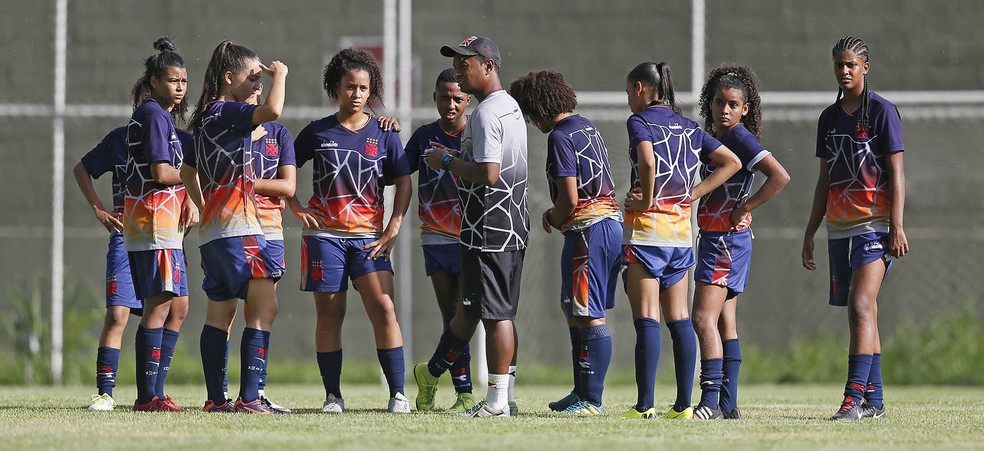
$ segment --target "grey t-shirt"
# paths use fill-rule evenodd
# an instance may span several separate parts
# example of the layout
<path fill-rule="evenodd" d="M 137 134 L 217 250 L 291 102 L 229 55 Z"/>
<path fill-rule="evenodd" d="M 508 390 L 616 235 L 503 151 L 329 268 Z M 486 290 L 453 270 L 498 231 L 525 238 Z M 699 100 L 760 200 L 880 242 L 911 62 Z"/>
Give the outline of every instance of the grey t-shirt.
<path fill-rule="evenodd" d="M 469 249 L 491 252 L 503 252 L 525 249 L 530 228 L 527 201 L 528 168 L 527 163 L 527 128 L 520 109 L 515 100 L 502 89 L 493 93 L 479 103 L 467 123 L 461 142 L 461 160 L 479 163 L 500 163 L 500 177 L 495 185 L 478 184 L 459 178 L 458 183 L 460 201 L 463 213 L 460 238 L 462 245 Z"/>

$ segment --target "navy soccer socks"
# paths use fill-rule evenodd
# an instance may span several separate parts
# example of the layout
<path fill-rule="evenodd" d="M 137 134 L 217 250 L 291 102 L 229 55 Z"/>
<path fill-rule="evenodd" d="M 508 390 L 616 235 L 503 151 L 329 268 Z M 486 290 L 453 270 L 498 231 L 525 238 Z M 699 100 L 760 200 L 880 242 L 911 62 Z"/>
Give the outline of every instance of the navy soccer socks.
<path fill-rule="evenodd" d="M 698 345 L 696 335 L 690 317 L 675 321 L 670 321 L 666 323 L 671 335 L 673 345 L 675 374 L 676 378 L 677 394 L 673 409 L 679 413 L 691 406 L 691 398 Z"/>
<path fill-rule="evenodd" d="M 715 359 L 701 359 L 701 366 L 700 382 L 701 394 L 701 398 L 699 404 L 712 409 L 719 409 L 719 395 L 721 391 L 723 382 L 723 359 L 717 358 Z"/>
<path fill-rule="evenodd" d="M 200 336 L 200 352 L 208 399 L 217 405 L 223 405 L 226 401 L 226 380 L 228 345 L 227 335 L 226 331 L 209 325 L 205 325 Z"/>
<path fill-rule="evenodd" d="M 388 386 L 391 399 L 398 393 L 404 393 L 405 362 L 402 345 L 399 347 L 384 349 L 377 349 L 377 355 L 380 365 Z"/>
<path fill-rule="evenodd" d="M 165 399 L 164 389 L 166 380 L 173 357 L 179 336 L 179 332 L 165 328 L 164 327 L 162 337 L 160 359 L 160 364 L 155 385 L 156 396 L 161 399 Z"/>
<path fill-rule="evenodd" d="M 96 372 L 96 382 L 99 395 L 106 394 L 112 397 L 117 375 L 120 353 L 120 349 L 108 347 L 99 347 L 97 351 Z"/>
<path fill-rule="evenodd" d="M 872 354 L 853 354 L 849 355 L 848 378 L 844 393 L 846 403 L 849 397 L 855 404 L 860 405 L 865 394 L 867 384 L 872 364 Z"/>
<path fill-rule="evenodd" d="M 450 328 L 445 328 L 440 338 L 437 348 L 428 363 L 428 369 L 432 376 L 439 377 L 456 363 L 468 349 L 468 342 L 460 339 L 454 335 Z"/>
<path fill-rule="evenodd" d="M 141 325 L 137 329 L 135 343 L 136 366 L 137 400 L 138 404 L 145 404 L 151 401 L 156 395 L 156 381 L 160 365 L 161 347 L 163 336 L 163 328 L 145 328 Z"/>
<path fill-rule="evenodd" d="M 579 397 L 597 407 L 601 406 L 605 379 L 611 361 L 612 347 L 612 339 L 607 325 L 600 325 L 579 330 L 582 344 L 575 370 L 580 372 L 580 390 Z"/>
<path fill-rule="evenodd" d="M 873 407 L 879 409 L 883 409 L 883 389 L 881 367 L 881 353 L 876 353 L 872 355 L 870 371 L 868 377 L 864 399 Z"/>
<path fill-rule="evenodd" d="M 450 367 L 450 372 L 455 391 L 457 393 L 472 393 L 473 389 L 470 367 L 471 356 L 468 344 L 466 343 L 464 350 L 454 364 Z"/>
<path fill-rule="evenodd" d="M 584 399 L 584 395 L 582 391 L 581 382 L 580 359 L 580 355 L 583 347 L 582 344 L 582 335 L 580 329 L 571 326 L 569 329 L 571 345 L 571 354 L 573 373 L 573 392 L 582 399 Z"/>
<path fill-rule="evenodd" d="M 654 319 L 648 318 L 640 318 L 633 321 L 636 333 L 635 358 L 635 376 L 638 393 L 637 397 L 636 410 L 642 412 L 654 407 L 655 378 L 660 354 L 660 323 Z"/>
<path fill-rule="evenodd" d="M 258 398 L 259 381 L 267 364 L 268 355 L 267 348 L 269 341 L 270 332 L 251 328 L 245 328 L 242 335 L 241 348 L 241 379 L 239 396 L 242 401 L 246 403 L 254 401 Z"/>
<path fill-rule="evenodd" d="M 732 339 L 723 341 L 724 356 L 723 361 L 723 379 L 719 402 L 720 408 L 724 414 L 730 414 L 737 406 L 737 400 L 739 373 L 742 357 L 739 339 Z"/>
<path fill-rule="evenodd" d="M 340 378 L 342 366 L 342 350 L 341 349 L 331 352 L 317 352 L 317 358 L 318 364 L 326 394 L 326 399 L 328 395 L 333 395 L 337 398 L 342 399 L 340 388 Z"/>

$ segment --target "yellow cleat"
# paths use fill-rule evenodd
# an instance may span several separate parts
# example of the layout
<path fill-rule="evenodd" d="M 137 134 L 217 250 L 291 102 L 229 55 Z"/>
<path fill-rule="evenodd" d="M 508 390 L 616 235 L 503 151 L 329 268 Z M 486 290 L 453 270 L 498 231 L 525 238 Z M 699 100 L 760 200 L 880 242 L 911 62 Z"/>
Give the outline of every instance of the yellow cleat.
<path fill-rule="evenodd" d="M 634 406 L 618 416 L 621 418 L 628 419 L 652 419 L 656 417 L 656 413 L 655 408 L 650 408 L 640 413 Z"/>
<path fill-rule="evenodd" d="M 447 411 L 453 413 L 462 413 L 469 410 L 475 406 L 476 404 L 472 393 L 457 393 L 457 398 L 455 402 Z"/>
<path fill-rule="evenodd" d="M 674 419 L 691 420 L 693 417 L 693 407 L 688 407 L 682 411 L 678 412 L 671 407 L 669 411 L 662 417 L 665 419 Z"/>

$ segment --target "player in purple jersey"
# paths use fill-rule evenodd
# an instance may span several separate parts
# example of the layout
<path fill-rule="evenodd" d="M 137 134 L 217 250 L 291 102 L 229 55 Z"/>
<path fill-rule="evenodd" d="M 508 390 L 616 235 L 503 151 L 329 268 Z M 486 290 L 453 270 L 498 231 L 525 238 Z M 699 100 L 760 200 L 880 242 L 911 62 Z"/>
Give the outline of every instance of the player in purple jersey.
<path fill-rule="evenodd" d="M 617 201 L 606 146 L 594 123 L 573 112 L 577 106 L 577 95 L 561 73 L 545 70 L 532 72 L 513 81 L 509 90 L 529 122 L 542 132 L 548 134 L 546 172 L 553 206 L 542 213 L 541 223 L 543 230 L 549 234 L 555 228 L 564 234 L 564 246 L 561 256 L 561 282 L 560 299 L 570 332 L 574 388 L 571 393 L 560 400 L 549 404 L 551 410 L 580 415 L 603 415 L 602 394 L 612 352 L 612 340 L 606 321 L 606 310 L 613 308 L 617 275 L 621 268 L 622 215 Z"/>
<path fill-rule="evenodd" d="M 123 244 L 123 180 L 125 176 L 126 152 L 126 126 L 113 129 L 99 144 L 86 154 L 74 168 L 73 173 L 81 191 L 96 218 L 111 233 L 107 257 L 105 294 L 106 298 L 106 312 L 97 352 L 96 371 L 97 395 L 93 396 L 89 410 L 100 411 L 111 411 L 116 404 L 112 397 L 118 366 L 122 337 L 130 313 L 141 316 L 142 306 L 134 291 L 129 264 Z M 108 172 L 112 172 L 113 206 L 112 211 L 106 208 L 96 192 L 92 180 Z"/>
<path fill-rule="evenodd" d="M 826 218 L 830 267 L 830 305 L 848 306 L 850 337 L 848 378 L 841 407 L 830 419 L 856 421 L 866 417 L 879 418 L 885 416 L 881 371 L 881 348 L 877 320 L 877 298 L 881 285 L 891 266 L 891 258 L 902 258 L 908 251 L 908 243 L 903 228 L 905 185 L 903 166 L 904 145 L 900 115 L 895 105 L 870 90 L 868 82 L 869 60 L 868 47 L 860 38 L 848 36 L 839 40 L 832 49 L 834 74 L 840 87 L 835 103 L 823 111 L 818 122 L 816 157 L 820 157 L 820 168 L 810 216 L 805 232 L 801 256 L 803 266 L 811 271 L 817 268 L 814 258 L 814 236 L 822 220 Z"/>
<path fill-rule="evenodd" d="M 701 199 L 698 214 L 699 228 L 693 322 L 699 339 L 701 359 L 700 387 L 702 392 L 700 401 L 694 409 L 694 419 L 739 419 L 741 415 L 737 405 L 737 385 L 741 356 L 736 323 L 737 296 L 743 292 L 751 261 L 751 212 L 777 195 L 790 178 L 781 164 L 758 143 L 761 126 L 761 106 L 754 72 L 745 66 L 723 66 L 711 71 L 702 89 L 699 102 L 705 129 L 735 153 L 741 162 L 742 168 L 726 182 Z M 766 181 L 755 193 L 751 193 L 755 170 L 765 175 Z M 701 167 L 701 177 L 707 177 L 716 168 L 711 163 Z"/>
<path fill-rule="evenodd" d="M 697 341 L 689 313 L 686 270 L 694 264 L 691 238 L 690 203 L 720 186 L 740 169 L 741 162 L 728 148 L 702 130 L 697 123 L 682 116 L 675 100 L 669 67 L 664 63 L 645 62 L 638 65 L 628 74 L 626 86 L 629 107 L 634 114 L 627 120 L 632 168 L 632 189 L 625 198 L 624 262 L 627 266 L 623 276 L 636 331 L 636 378 L 638 393 L 637 403 L 621 416 L 632 419 L 655 417 L 654 399 L 655 377 L 660 352 L 659 317 L 661 308 L 672 337 L 677 388 L 676 402 L 663 417 L 671 419 L 691 419 L 693 410 L 690 404 L 697 348 Z M 698 163 L 710 161 L 718 168 L 698 183 Z"/>
<path fill-rule="evenodd" d="M 128 147 L 124 205 L 124 244 L 127 251 L 136 294 L 143 301 L 143 314 L 135 339 L 137 396 L 133 409 L 137 411 L 176 411 L 181 410 L 163 390 L 180 329 L 188 310 L 188 296 L 182 240 L 185 230 L 195 225 L 199 218 L 197 208 L 187 200 L 179 174 L 184 149 L 174 122 L 186 109 L 187 72 L 183 61 L 168 38 L 159 38 L 153 46 L 160 52 L 144 60 L 145 71 L 133 89 L 135 109 L 128 125 L 127 136 Z"/>
<path fill-rule="evenodd" d="M 196 140 L 194 152 L 189 155 L 181 172 L 191 198 L 202 211 L 202 221 L 199 225 L 202 260 L 205 277 L 203 287 L 209 299 L 200 345 L 208 399 L 202 409 L 207 412 L 238 412 L 258 414 L 274 413 L 267 402 L 260 399 L 259 386 L 268 362 L 271 329 L 279 308 L 274 285 L 284 272 L 282 262 L 274 257 L 268 248 L 258 217 L 254 186 L 256 181 L 251 144 L 252 132 L 256 126 L 279 118 L 283 108 L 287 66 L 277 60 L 265 66 L 252 50 L 224 40 L 215 49 L 206 69 L 204 86 L 192 120 Z M 238 398 L 234 405 L 226 397 L 223 389 L 229 328 L 237 310 L 237 299 L 244 299 L 248 306 L 241 344 L 241 384 Z M 262 105 L 248 104 L 260 89 L 260 77 L 265 73 L 273 78 L 269 96 Z M 278 195 L 293 195 L 293 186 L 266 185 L 267 192 Z"/>
<path fill-rule="evenodd" d="M 433 169 L 423 162 L 424 152 L 436 142 L 456 151 L 460 150 L 460 142 L 468 117 L 465 112 L 471 98 L 468 94 L 462 92 L 455 78 L 453 67 L 441 72 L 436 81 L 433 97 L 439 116 L 438 120 L 419 127 L 407 142 L 406 153 L 412 171 L 418 172 L 418 214 L 421 224 L 421 238 L 424 257 L 425 271 L 431 280 L 441 314 L 443 328 L 447 328 L 455 312 L 461 287 L 461 261 L 459 243 L 461 220 L 461 210 L 455 177 L 448 171 L 441 169 Z M 456 393 L 456 401 L 447 411 L 461 413 L 475 406 L 470 368 L 470 350 L 466 350 L 449 370 Z M 417 404 L 417 410 L 428 410 L 426 405 Z"/>
<path fill-rule="evenodd" d="M 326 396 L 321 410 L 325 413 L 343 413 L 344 405 L 339 383 L 342 359 L 341 327 L 345 316 L 348 279 L 352 279 L 372 324 L 378 358 L 389 387 L 388 411 L 392 413 L 409 413 L 410 407 L 404 392 L 404 361 L 402 333 L 395 314 L 393 272 L 389 258 L 412 195 L 409 166 L 397 133 L 380 129 L 377 119 L 364 110 L 382 98 L 382 79 L 378 64 L 369 52 L 356 49 L 344 49 L 334 56 L 324 69 L 323 85 L 330 100 L 337 101 L 339 109 L 335 114 L 312 122 L 298 134 L 295 144 L 298 167 L 313 159 L 313 195 L 305 208 L 294 195 L 288 201 L 291 210 L 304 224 L 302 255 L 302 290 L 314 292 L 317 319 L 315 343 Z M 388 223 L 383 227 L 383 190 L 386 185 L 396 185 L 393 211 Z"/>

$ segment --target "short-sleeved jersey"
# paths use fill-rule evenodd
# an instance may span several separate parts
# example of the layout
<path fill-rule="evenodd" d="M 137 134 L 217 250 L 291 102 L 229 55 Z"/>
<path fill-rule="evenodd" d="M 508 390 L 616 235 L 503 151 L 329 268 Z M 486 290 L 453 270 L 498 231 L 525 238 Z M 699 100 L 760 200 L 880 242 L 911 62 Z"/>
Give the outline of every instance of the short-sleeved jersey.
<path fill-rule="evenodd" d="M 364 238 L 377 237 L 382 233 L 384 212 L 383 193 L 384 186 L 397 177 L 408 175 L 410 170 L 398 133 L 381 130 L 377 119 L 372 116 L 360 130 L 350 130 L 339 124 L 335 114 L 312 122 L 299 133 L 295 142 L 296 159 L 300 168 L 308 161 L 314 160 L 313 194 L 308 205 L 324 213 L 327 218 L 318 230 L 304 230 L 304 236 L 323 236 L 341 238 Z"/>
<path fill-rule="evenodd" d="M 124 185 L 126 174 L 127 144 L 127 126 L 122 126 L 111 131 L 102 139 L 100 143 L 82 157 L 80 162 L 86 171 L 93 179 L 98 179 L 103 173 L 112 172 L 112 186 L 113 210 L 115 214 L 120 215 L 124 213 L 124 202 L 125 194 Z"/>
<path fill-rule="evenodd" d="M 214 240 L 239 236 L 262 235 L 258 219 L 254 187 L 255 175 L 251 148 L 252 118 L 257 106 L 238 102 L 217 101 L 208 106 L 201 119 L 200 129 L 195 138 L 195 152 L 184 163 L 197 169 L 203 195 L 204 205 L 199 226 L 200 245 Z"/>
<path fill-rule="evenodd" d="M 461 144 L 461 159 L 467 162 L 500 164 L 499 180 L 493 185 L 475 183 L 458 178 L 459 196 L 463 212 L 460 242 L 465 248 L 489 252 L 504 252 L 525 249 L 529 233 L 529 217 L 527 203 L 528 161 L 526 124 L 516 101 L 502 89 L 489 95 L 478 104 L 466 125 Z"/>
<path fill-rule="evenodd" d="M 296 166 L 293 138 L 288 129 L 282 124 L 275 122 L 269 122 L 261 126 L 267 131 L 266 135 L 258 140 L 252 142 L 254 169 L 257 179 L 277 179 L 280 166 Z M 257 193 L 256 197 L 258 218 L 264 234 L 267 240 L 283 240 L 282 212 L 286 206 L 282 198 L 262 195 Z"/>
<path fill-rule="evenodd" d="M 828 237 L 835 239 L 854 236 L 869 232 L 885 233 L 889 230 L 891 204 L 889 189 L 889 175 L 887 171 L 887 155 L 904 150 L 901 118 L 896 106 L 872 91 L 869 95 L 869 109 L 868 113 L 870 128 L 866 136 L 857 132 L 857 122 L 860 108 L 852 114 L 846 114 L 837 102 L 824 110 L 818 121 L 817 146 L 816 156 L 825 159 L 829 166 L 829 188 L 827 200 L 826 217 Z"/>
<path fill-rule="evenodd" d="M 458 244 L 462 217 L 456 178 L 451 172 L 440 169 L 436 170 L 422 162 L 424 151 L 431 147 L 430 142 L 436 142 L 456 151 L 460 149 L 462 131 L 456 135 L 449 134 L 440 125 L 438 120 L 418 128 L 407 142 L 406 153 L 411 171 L 418 172 L 418 214 L 421 224 L 421 237 L 423 245 L 440 244 Z"/>
<path fill-rule="evenodd" d="M 670 247 L 692 247 L 691 208 L 691 192 L 696 183 L 700 161 L 708 161 L 709 154 L 722 145 L 719 141 L 707 133 L 695 122 L 678 114 L 668 107 L 654 106 L 632 115 L 627 122 L 629 141 L 629 154 L 632 165 L 631 180 L 634 187 L 639 186 L 637 146 L 643 142 L 651 142 L 654 150 L 655 164 L 655 183 L 653 195 L 653 204 L 646 212 L 626 211 L 623 244 Z"/>
<path fill-rule="evenodd" d="M 602 137 L 593 123 L 579 115 L 571 115 L 558 122 L 548 136 L 547 143 L 546 174 L 550 190 L 551 201 L 556 202 L 558 195 L 557 179 L 561 177 L 574 177 L 577 185 L 577 201 L 574 211 L 559 228 L 563 231 L 581 230 L 607 218 L 622 221 L 620 206 L 615 197 L 615 186 L 610 167 L 607 148 Z"/>
<path fill-rule="evenodd" d="M 165 185 L 156 183 L 151 172 L 151 164 L 165 162 L 177 170 L 181 167 L 184 156 L 183 145 L 170 113 L 164 110 L 157 101 L 149 99 L 141 103 L 134 112 L 127 127 L 127 154 L 124 208 L 124 238 L 126 250 L 131 252 L 161 249 L 182 249 L 184 230 L 179 224 L 181 208 L 186 196 L 183 184 Z"/>
<path fill-rule="evenodd" d="M 701 199 L 698 211 L 698 226 L 702 231 L 717 232 L 729 232 L 734 226 L 730 219 L 731 211 L 747 199 L 751 191 L 755 173 L 754 166 L 772 153 L 763 148 L 753 134 L 747 130 L 744 125 L 739 123 L 725 134 L 720 141 L 737 156 L 743 167 L 723 184 Z M 717 168 L 711 161 L 701 166 L 701 178 L 706 178 Z"/>

